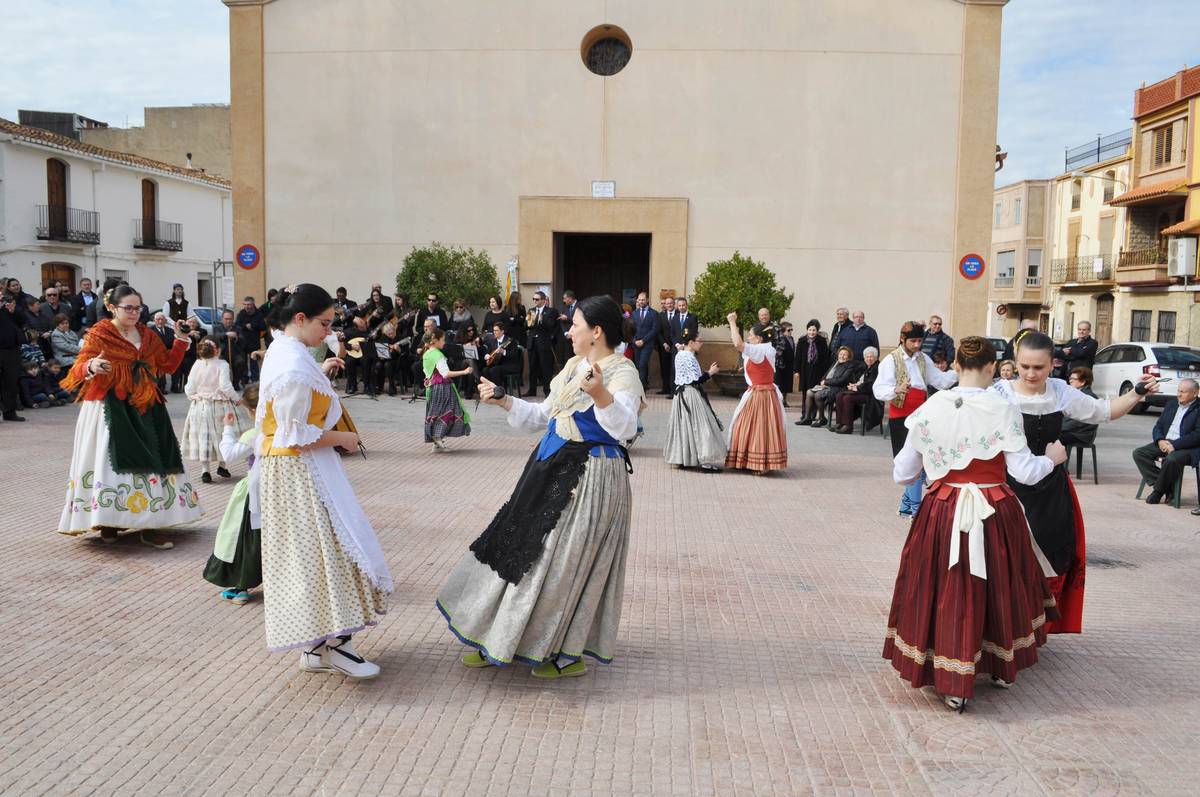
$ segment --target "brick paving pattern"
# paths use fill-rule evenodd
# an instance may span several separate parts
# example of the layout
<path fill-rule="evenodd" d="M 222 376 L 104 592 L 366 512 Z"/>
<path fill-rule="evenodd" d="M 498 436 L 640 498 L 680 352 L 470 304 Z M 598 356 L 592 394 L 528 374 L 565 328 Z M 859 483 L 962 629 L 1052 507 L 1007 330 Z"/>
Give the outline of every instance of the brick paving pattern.
<path fill-rule="evenodd" d="M 533 441 L 508 430 L 498 409 L 480 408 L 474 434 L 436 457 L 421 442 L 421 403 L 349 401 L 369 447 L 369 459 L 346 459 L 353 483 L 380 535 L 398 587 L 382 625 L 357 637 L 359 649 L 384 668 L 373 683 L 299 672 L 295 656 L 265 651 L 261 600 L 240 608 L 222 603 L 201 574 L 232 481 L 201 487 L 208 516 L 164 553 L 125 537 L 112 546 L 55 535 L 76 413 L 70 408 L 26 412 L 29 423 L 0 425 L 5 518 L 0 535 L 6 577 L 0 585 L 0 617 L 7 644 L 0 699 L 0 793 L 30 795 L 540 794 L 607 795 L 923 794 L 1034 795 L 1195 794 L 1200 773 L 1200 685 L 1190 661 L 1200 602 L 1195 588 L 1199 540 L 1190 470 L 1182 510 L 1138 504 L 1129 448 L 1147 438 L 1153 416 L 1130 419 L 1100 431 L 1101 485 L 1081 481 L 1090 559 L 1084 635 L 1052 638 L 1036 667 L 1007 692 L 982 687 L 966 715 L 951 714 L 931 692 L 911 690 L 880 656 L 887 609 L 906 524 L 894 515 L 900 489 L 891 484 L 887 441 L 789 426 L 790 468 L 774 477 L 676 471 L 660 460 L 668 400 L 655 396 L 645 419 L 649 435 L 633 450 L 635 504 L 624 616 L 615 663 L 577 679 L 547 684 L 533 680 L 527 667 L 468 671 L 432 602 L 447 573 L 508 494 Z M 717 412 L 728 418 L 734 403 L 715 397 Z M 185 402 L 171 398 L 178 428 Z"/>

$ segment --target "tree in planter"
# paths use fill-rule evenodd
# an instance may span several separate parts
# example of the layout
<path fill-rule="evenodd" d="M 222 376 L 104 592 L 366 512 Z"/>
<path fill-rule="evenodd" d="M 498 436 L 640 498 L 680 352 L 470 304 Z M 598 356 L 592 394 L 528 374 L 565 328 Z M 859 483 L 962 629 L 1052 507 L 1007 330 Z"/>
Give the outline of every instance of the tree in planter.
<path fill-rule="evenodd" d="M 708 327 L 721 327 L 727 324 L 726 317 L 730 312 L 737 311 L 740 325 L 747 327 L 757 322 L 757 310 L 765 306 L 771 313 L 772 319 L 781 320 L 793 304 L 794 294 L 786 292 L 776 284 L 776 275 L 763 263 L 743 256 L 736 250 L 730 259 L 709 262 L 704 273 L 695 280 L 688 307 L 695 313 L 701 325 Z"/>
<path fill-rule="evenodd" d="M 455 246 L 448 247 L 437 242 L 424 247 L 414 247 L 406 257 L 401 271 L 396 278 L 396 291 L 407 295 L 415 302 L 420 302 L 429 290 L 437 293 L 449 302 L 460 298 L 473 307 L 487 306 L 488 298 L 497 295 L 500 289 L 496 269 L 486 252 Z"/>

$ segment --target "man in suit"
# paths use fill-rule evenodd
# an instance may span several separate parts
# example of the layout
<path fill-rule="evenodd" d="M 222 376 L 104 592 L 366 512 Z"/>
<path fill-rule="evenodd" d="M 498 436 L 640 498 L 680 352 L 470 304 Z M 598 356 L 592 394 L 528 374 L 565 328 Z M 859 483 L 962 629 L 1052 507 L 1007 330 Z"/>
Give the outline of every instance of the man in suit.
<path fill-rule="evenodd" d="M 259 361 L 250 356 L 260 349 L 262 338 L 266 330 L 265 317 L 255 303 L 254 297 L 248 295 L 243 298 L 242 308 L 236 316 L 235 323 L 238 333 L 241 350 L 247 359 L 247 378 L 251 381 L 257 380 L 259 369 Z"/>
<path fill-rule="evenodd" d="M 1092 368 L 1098 346 L 1097 341 L 1091 337 L 1091 326 L 1090 321 L 1084 320 L 1077 323 L 1077 338 L 1069 342 L 1062 347 L 1061 351 L 1067 361 L 1067 371 L 1080 367 Z"/>
<path fill-rule="evenodd" d="M 522 368 L 521 352 L 517 342 L 507 335 L 505 324 L 500 320 L 493 324 L 492 334 L 484 340 L 484 366 L 482 370 L 482 376 L 494 384 L 504 386 L 506 377 L 510 375 L 520 376 Z"/>
<path fill-rule="evenodd" d="M 576 294 L 570 290 L 565 290 L 562 296 L 563 308 L 558 318 L 560 325 L 561 332 L 558 342 L 560 363 L 565 364 L 573 355 L 573 349 L 569 334 L 577 304 Z"/>
<path fill-rule="evenodd" d="M 538 384 L 543 386 L 544 394 L 548 396 L 550 392 L 550 383 L 554 375 L 554 348 L 555 332 L 558 325 L 558 312 L 548 304 L 548 299 L 545 293 L 539 290 L 534 295 L 534 306 L 528 332 L 529 376 L 529 391 L 524 395 L 529 396 L 536 395 Z"/>
<path fill-rule="evenodd" d="M 245 362 L 245 354 L 242 349 L 233 311 L 228 309 L 222 311 L 220 321 L 214 323 L 211 336 L 219 350 L 219 357 L 229 363 L 231 370 L 231 376 L 234 387 L 239 389 L 244 382 Z"/>
<path fill-rule="evenodd" d="M 1153 429 L 1153 442 L 1133 449 L 1132 457 L 1143 479 L 1153 482 L 1153 489 L 1145 501 L 1149 504 L 1159 504 L 1165 495 L 1172 492 L 1185 466 L 1194 466 L 1200 459 L 1200 432 L 1197 428 L 1197 422 L 1200 417 L 1200 402 L 1195 401 L 1200 387 L 1195 379 L 1182 379 L 1179 384 L 1177 399 L 1169 402 L 1162 411 Z M 1156 462 L 1161 459 L 1161 468 Z"/>
<path fill-rule="evenodd" d="M 445 310 L 440 307 L 440 300 L 438 294 L 431 291 L 426 296 L 426 306 L 418 311 L 414 320 L 414 330 L 420 331 L 419 334 L 423 334 L 424 327 L 426 319 L 432 318 L 436 327 L 449 331 L 449 319 Z"/>
<path fill-rule="evenodd" d="M 648 370 L 651 354 L 655 349 L 659 334 L 659 322 L 658 315 L 648 307 L 649 302 L 647 293 L 643 291 L 638 294 L 631 320 L 634 328 L 634 359 L 644 391 L 648 388 L 649 381 Z"/>
<path fill-rule="evenodd" d="M 678 297 L 675 301 L 676 318 L 672 330 L 673 337 L 672 342 L 676 349 L 687 344 L 698 336 L 699 324 L 697 316 L 689 312 L 688 301 L 686 297 Z"/>
<path fill-rule="evenodd" d="M 657 348 L 662 385 L 658 394 L 662 395 L 673 395 L 674 377 L 673 361 L 675 352 L 674 328 L 676 324 L 675 298 L 666 296 L 661 303 L 661 311 L 658 315 L 660 328 L 659 344 Z"/>

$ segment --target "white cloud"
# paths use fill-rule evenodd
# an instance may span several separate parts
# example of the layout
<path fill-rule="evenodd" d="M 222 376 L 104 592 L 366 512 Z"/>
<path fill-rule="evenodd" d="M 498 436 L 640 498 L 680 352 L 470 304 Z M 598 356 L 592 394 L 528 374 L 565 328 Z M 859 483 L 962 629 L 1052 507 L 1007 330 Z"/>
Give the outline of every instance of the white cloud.
<path fill-rule="evenodd" d="M 1143 82 L 1149 84 L 1171 76 L 1184 66 L 1200 63 L 1200 47 L 1195 46 L 1195 0 L 1153 0 L 1137 3 L 1120 0 L 1013 0 L 1004 8 L 998 135 L 998 142 L 1009 154 L 1005 167 L 997 176 L 998 183 L 1056 176 L 1064 171 L 1064 150 L 1130 127 L 1134 92 Z"/>

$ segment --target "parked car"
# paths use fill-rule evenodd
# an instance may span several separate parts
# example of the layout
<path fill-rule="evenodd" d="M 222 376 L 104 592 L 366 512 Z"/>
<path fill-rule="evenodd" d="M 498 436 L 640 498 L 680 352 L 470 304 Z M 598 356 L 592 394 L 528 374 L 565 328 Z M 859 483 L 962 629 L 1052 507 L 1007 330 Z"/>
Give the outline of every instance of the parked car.
<path fill-rule="evenodd" d="M 999 337 L 988 337 L 987 339 L 994 348 L 996 354 L 995 358 L 997 362 L 1004 359 L 1004 352 L 1008 343 L 1007 339 Z"/>
<path fill-rule="evenodd" d="M 1200 379 L 1200 348 L 1169 344 L 1142 342 L 1113 343 L 1097 352 L 1093 368 L 1094 380 L 1092 388 L 1098 397 L 1110 398 L 1127 393 L 1146 374 L 1169 380 L 1161 383 L 1159 393 L 1151 395 L 1133 411 L 1144 412 L 1148 405 L 1163 407 L 1168 400 L 1176 396 L 1180 380 L 1185 378 Z"/>

